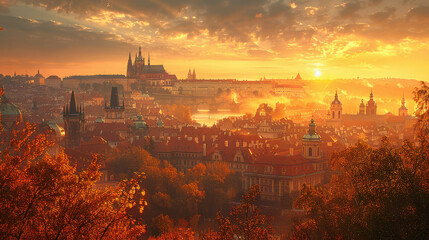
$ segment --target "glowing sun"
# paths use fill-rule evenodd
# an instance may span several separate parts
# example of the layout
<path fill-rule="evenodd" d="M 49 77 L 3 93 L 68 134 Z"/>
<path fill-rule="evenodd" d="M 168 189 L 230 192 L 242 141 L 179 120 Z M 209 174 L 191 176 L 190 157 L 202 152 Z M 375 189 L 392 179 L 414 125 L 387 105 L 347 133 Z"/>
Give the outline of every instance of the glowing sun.
<path fill-rule="evenodd" d="M 317 69 L 316 68 L 314 75 L 316 77 L 320 77 L 322 75 L 321 72 Z"/>

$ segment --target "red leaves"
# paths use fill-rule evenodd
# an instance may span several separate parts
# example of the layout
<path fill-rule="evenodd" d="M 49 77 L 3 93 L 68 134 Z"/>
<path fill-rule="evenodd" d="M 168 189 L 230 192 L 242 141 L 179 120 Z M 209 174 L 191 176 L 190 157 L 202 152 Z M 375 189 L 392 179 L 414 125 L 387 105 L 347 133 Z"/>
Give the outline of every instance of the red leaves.
<path fill-rule="evenodd" d="M 215 239 L 224 240 L 238 238 L 238 239 L 257 240 L 263 240 L 270 239 L 272 231 L 270 223 L 272 221 L 267 217 L 261 214 L 258 207 L 255 205 L 256 201 L 260 194 L 259 186 L 255 185 L 249 189 L 249 191 L 243 196 L 241 205 L 233 207 L 227 217 L 223 217 L 219 213 L 217 218 L 219 226 L 218 237 Z"/>
<path fill-rule="evenodd" d="M 55 157 L 45 154 L 47 148 L 53 145 L 42 135 L 35 135 L 35 127 L 27 124 L 21 131 L 15 131 L 6 150 L 1 152 L 0 173 L 0 215 L 5 217 L 0 218 L 0 237 L 5 238 L 43 239 L 84 238 L 95 239 L 99 238 L 118 239 L 127 239 L 138 238 L 145 230 L 143 225 L 132 217 L 129 212 L 131 208 L 138 208 L 145 205 L 144 196 L 135 197 L 140 183 L 140 176 L 127 182 L 122 183 L 119 187 L 102 191 L 93 188 L 99 176 L 96 158 L 84 172 L 77 174 L 74 167 L 70 166 L 67 157 L 62 153 Z"/>

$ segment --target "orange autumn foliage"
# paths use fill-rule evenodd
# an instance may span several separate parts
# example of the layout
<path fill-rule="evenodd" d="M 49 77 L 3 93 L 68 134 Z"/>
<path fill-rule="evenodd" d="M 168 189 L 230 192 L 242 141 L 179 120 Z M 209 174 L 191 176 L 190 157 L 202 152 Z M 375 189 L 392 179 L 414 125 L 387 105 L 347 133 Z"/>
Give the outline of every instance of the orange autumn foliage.
<path fill-rule="evenodd" d="M 136 239 L 145 232 L 145 226 L 130 214 L 137 209 L 141 210 L 145 205 L 144 198 L 135 196 L 142 195 L 139 189 L 142 176 L 137 176 L 131 180 L 120 183 L 118 187 L 101 190 L 95 189 L 95 184 L 100 175 L 96 158 L 92 161 L 88 168 L 77 174 L 75 167 L 71 166 L 66 155 L 62 153 L 54 157 L 47 154 L 47 149 L 53 145 L 43 134 L 36 134 L 34 125 L 27 124 L 23 130 L 15 131 L 9 141 L 3 143 L 0 152 L 0 238 L 5 239 Z"/>

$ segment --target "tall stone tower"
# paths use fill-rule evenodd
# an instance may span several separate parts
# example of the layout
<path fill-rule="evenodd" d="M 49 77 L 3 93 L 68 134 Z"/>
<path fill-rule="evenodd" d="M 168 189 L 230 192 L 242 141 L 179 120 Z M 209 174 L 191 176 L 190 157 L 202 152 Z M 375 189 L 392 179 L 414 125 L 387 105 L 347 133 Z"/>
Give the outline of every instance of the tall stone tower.
<path fill-rule="evenodd" d="M 342 118 L 342 104 L 339 100 L 337 91 L 336 91 L 334 100 L 333 101 L 331 104 L 330 108 L 331 118 L 333 120 L 341 120 Z"/>
<path fill-rule="evenodd" d="M 110 104 L 111 105 L 107 106 L 107 101 L 105 101 L 105 122 L 108 123 L 115 123 L 113 122 L 120 123 L 125 123 L 125 115 L 124 98 L 121 106 L 119 103 L 119 98 L 118 91 L 117 87 L 112 87 L 111 91 Z"/>
<path fill-rule="evenodd" d="M 405 105 L 405 100 L 404 95 L 403 95 L 401 107 L 399 109 L 399 116 L 404 117 L 408 116 L 408 110 Z"/>
<path fill-rule="evenodd" d="M 138 56 L 136 54 L 135 63 L 135 67 L 134 71 L 135 75 L 139 75 L 142 74 L 145 64 L 145 60 L 142 55 L 141 51 L 141 47 L 139 47 L 139 51 Z"/>
<path fill-rule="evenodd" d="M 377 109 L 377 105 L 375 101 L 373 100 L 373 96 L 372 89 L 370 95 L 370 100 L 368 102 L 366 106 L 366 115 L 369 116 L 376 116 Z"/>
<path fill-rule="evenodd" d="M 362 99 L 360 104 L 359 106 L 359 110 L 358 115 L 363 116 L 365 115 L 365 105 L 363 99 Z"/>
<path fill-rule="evenodd" d="M 84 117 L 84 112 L 81 105 L 78 109 L 75 96 L 74 91 L 72 91 L 70 103 L 66 105 L 63 111 L 63 115 L 65 135 L 65 147 L 71 147 L 80 145 L 81 136 L 84 131 L 84 126 L 85 122 Z"/>
<path fill-rule="evenodd" d="M 320 145 L 321 138 L 319 134 L 317 134 L 316 129 L 316 125 L 312 117 L 309 127 L 308 133 L 304 135 L 302 140 L 303 148 L 303 154 L 304 158 L 309 159 L 319 159 L 321 158 Z"/>

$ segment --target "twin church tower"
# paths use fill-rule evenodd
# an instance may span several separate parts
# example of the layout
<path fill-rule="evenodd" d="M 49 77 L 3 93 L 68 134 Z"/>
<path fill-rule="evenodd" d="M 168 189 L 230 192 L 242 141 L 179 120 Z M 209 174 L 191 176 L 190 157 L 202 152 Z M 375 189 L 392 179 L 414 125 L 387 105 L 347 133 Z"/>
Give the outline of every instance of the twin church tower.
<path fill-rule="evenodd" d="M 74 91 L 72 91 L 71 96 L 70 103 L 64 106 L 63 113 L 64 126 L 65 134 L 65 146 L 70 147 L 75 146 L 79 146 L 83 134 L 85 129 L 85 114 L 83 106 L 77 104 L 76 97 Z M 118 91 L 118 87 L 112 87 L 111 92 L 110 103 L 108 106 L 106 98 L 105 101 L 104 113 L 105 111 L 104 122 L 107 123 L 125 123 L 125 114 L 124 97 L 122 100 L 122 104 L 120 104 Z"/>
<path fill-rule="evenodd" d="M 365 105 L 363 98 L 360 104 L 358 113 L 354 115 L 352 114 L 347 114 L 343 115 L 342 110 L 342 104 L 338 97 L 338 92 L 336 91 L 334 99 L 331 103 L 326 122 L 327 126 L 335 127 L 339 127 L 344 125 L 344 121 L 371 121 L 380 122 L 384 120 L 385 115 L 377 115 L 377 104 L 374 100 L 373 93 L 371 89 L 370 98 Z M 398 111 L 398 116 L 403 117 L 408 117 L 408 110 L 405 105 L 405 99 L 403 95 L 401 106 Z"/>

